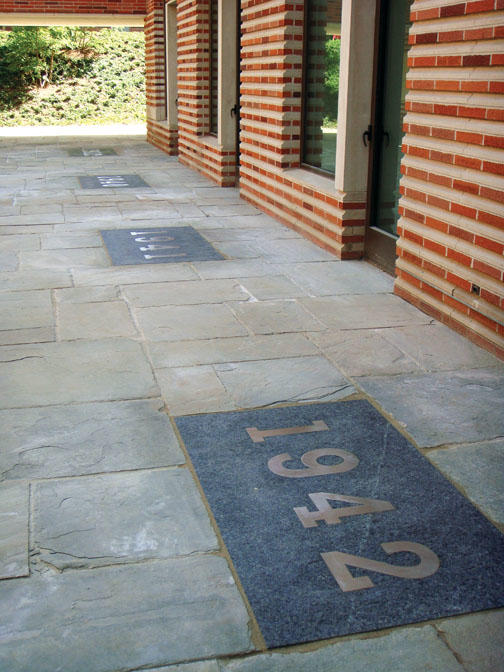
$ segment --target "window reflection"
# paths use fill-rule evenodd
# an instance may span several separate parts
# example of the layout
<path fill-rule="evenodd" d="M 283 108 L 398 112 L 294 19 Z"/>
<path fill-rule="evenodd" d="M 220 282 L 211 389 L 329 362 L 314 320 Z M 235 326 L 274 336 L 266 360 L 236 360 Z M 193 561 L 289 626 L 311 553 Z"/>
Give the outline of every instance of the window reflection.
<path fill-rule="evenodd" d="M 308 0 L 306 4 L 305 27 L 303 137 L 302 150 L 302 163 L 331 174 L 335 173 L 338 107 L 341 18 L 341 0 Z"/>

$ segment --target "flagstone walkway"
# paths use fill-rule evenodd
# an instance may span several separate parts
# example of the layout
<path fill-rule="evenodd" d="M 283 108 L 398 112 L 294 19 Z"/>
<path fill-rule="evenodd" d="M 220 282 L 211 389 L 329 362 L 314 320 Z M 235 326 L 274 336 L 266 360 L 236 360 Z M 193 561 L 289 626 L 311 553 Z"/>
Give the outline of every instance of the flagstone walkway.
<path fill-rule="evenodd" d="M 221 189 L 135 136 L 92 137 L 0 138 L 0 580 L 0 672 L 111 672 L 143 670 L 174 672 L 407 672 L 498 672 L 503 670 L 504 610 L 492 610 L 266 652 L 261 636 L 183 450 L 173 420 L 174 416 L 350 398 L 370 400 L 500 531 L 504 530 L 504 364 L 394 295 L 392 278 L 363 261 L 341 262 L 240 199 L 236 189 Z M 191 225 L 226 257 L 222 260 L 113 266 L 98 231 Z M 150 187 L 84 189 L 78 176 L 139 175 Z M 118 156 L 69 156 L 68 148 L 115 148 Z"/>

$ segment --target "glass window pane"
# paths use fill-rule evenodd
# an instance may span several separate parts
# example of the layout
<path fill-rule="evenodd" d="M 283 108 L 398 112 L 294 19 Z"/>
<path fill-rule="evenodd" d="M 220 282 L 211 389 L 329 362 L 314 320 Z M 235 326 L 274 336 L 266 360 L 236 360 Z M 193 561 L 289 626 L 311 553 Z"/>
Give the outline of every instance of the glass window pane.
<path fill-rule="evenodd" d="M 303 142 L 302 162 L 334 175 L 335 167 L 337 132 L 341 19 L 341 0 L 308 0 L 305 26 L 304 93 Z"/>

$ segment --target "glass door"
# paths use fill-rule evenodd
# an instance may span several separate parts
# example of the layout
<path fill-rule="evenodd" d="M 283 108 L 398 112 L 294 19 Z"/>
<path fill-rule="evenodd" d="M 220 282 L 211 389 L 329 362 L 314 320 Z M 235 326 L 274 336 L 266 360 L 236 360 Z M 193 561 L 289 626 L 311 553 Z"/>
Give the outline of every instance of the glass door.
<path fill-rule="evenodd" d="M 375 64 L 373 107 L 373 119 L 369 134 L 364 140 L 371 140 L 369 192 L 368 197 L 368 224 L 366 234 L 366 256 L 386 270 L 393 273 L 395 265 L 395 253 L 397 233 L 399 190 L 403 118 L 405 113 L 405 104 L 408 39 L 410 6 L 413 0 L 380 0 L 378 4 L 377 21 L 377 44 Z"/>

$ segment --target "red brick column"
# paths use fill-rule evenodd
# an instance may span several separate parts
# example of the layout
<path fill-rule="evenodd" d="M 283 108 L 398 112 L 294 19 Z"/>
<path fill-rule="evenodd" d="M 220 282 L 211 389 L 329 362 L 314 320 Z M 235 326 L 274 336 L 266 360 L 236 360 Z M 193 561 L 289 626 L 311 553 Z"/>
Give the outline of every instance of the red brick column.
<path fill-rule="evenodd" d="M 425 8 L 419 0 L 413 6 L 410 39 L 408 86 L 402 168 L 400 212 L 396 293 L 498 355 L 504 358 L 504 179 L 504 143 L 503 74 L 504 0 L 479 0 Z"/>
<path fill-rule="evenodd" d="M 178 116 L 179 138 L 179 158 L 181 162 L 193 168 L 221 186 L 232 186 L 235 182 L 235 167 L 236 159 L 235 152 L 222 150 L 216 137 L 209 136 L 210 124 L 210 0 L 180 0 L 177 4 L 178 78 Z"/>
<path fill-rule="evenodd" d="M 166 52 L 165 41 L 164 10 L 164 0 L 147 0 L 147 11 L 145 19 L 146 65 L 146 92 L 147 114 L 147 140 L 169 154 L 177 154 L 177 130 L 169 127 L 166 121 L 166 81 L 165 56 Z"/>
<path fill-rule="evenodd" d="M 242 0 L 242 32 L 240 193 L 246 199 L 340 258 L 357 258 L 362 256 L 364 235 L 364 203 L 346 203 L 346 194 L 335 191 L 332 180 L 324 179 L 312 181 L 298 169 L 300 165 L 301 106 L 304 6 L 302 2 L 286 5 L 283 0 Z"/>

